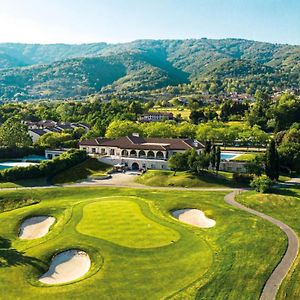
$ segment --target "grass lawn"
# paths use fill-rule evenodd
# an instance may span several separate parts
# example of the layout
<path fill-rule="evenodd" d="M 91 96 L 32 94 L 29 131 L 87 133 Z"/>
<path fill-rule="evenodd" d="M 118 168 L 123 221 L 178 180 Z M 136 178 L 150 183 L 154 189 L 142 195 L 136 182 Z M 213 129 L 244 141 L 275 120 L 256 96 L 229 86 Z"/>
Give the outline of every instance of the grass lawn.
<path fill-rule="evenodd" d="M 238 187 L 232 180 L 233 173 L 229 172 L 219 172 L 218 178 L 214 173 L 208 172 L 200 177 L 185 171 L 176 172 L 175 177 L 173 171 L 148 170 L 145 174 L 137 177 L 136 182 L 146 185 L 153 186 L 157 186 L 168 187 L 172 186 L 177 187 L 217 187 L 221 188 L 228 187 Z"/>
<path fill-rule="evenodd" d="M 300 213 L 300 188 L 296 188 L 292 189 L 282 189 L 273 194 L 260 194 L 253 192 L 244 193 L 238 196 L 238 201 L 259 211 L 261 211 L 278 219 L 287 224 L 297 233 L 300 239 L 300 223 L 299 219 Z M 277 299 L 300 299 L 300 254 L 298 257 L 294 265 L 294 269 L 288 275 L 281 287 Z"/>
<path fill-rule="evenodd" d="M 27 187 L 44 186 L 48 185 L 47 179 L 45 178 L 37 178 L 33 179 L 29 179 L 21 180 L 13 182 L 1 182 L 0 180 L 0 189 L 3 188 L 12 188 Z"/>
<path fill-rule="evenodd" d="M 190 113 L 191 113 L 190 109 L 184 108 L 168 108 L 158 107 L 150 110 L 150 112 L 163 112 L 172 113 L 174 117 L 175 117 L 180 114 L 183 119 L 188 120 L 189 120 Z"/>
<path fill-rule="evenodd" d="M 258 299 L 265 282 L 283 254 L 286 246 L 286 237 L 278 228 L 263 220 L 229 206 L 223 200 L 224 192 L 199 192 L 188 191 L 180 194 L 176 191 L 169 191 L 116 188 L 62 188 L 9 191 L 0 191 L 0 201 L 7 200 L 28 199 L 41 201 L 39 203 L 0 213 L 0 289 L 5 292 L 5 299 L 164 299 L 168 297 L 175 299 Z M 90 255 L 92 263 L 90 271 L 80 280 L 71 284 L 48 286 L 39 283 L 37 279 L 47 269 L 52 256 L 56 253 L 69 248 L 80 248 Z M 29 241 L 17 239 L 20 224 L 23 219 L 34 215 L 53 215 L 57 221 L 45 237 Z M 180 222 L 169 215 L 171 210 L 190 207 L 203 210 L 208 217 L 216 220 L 216 226 L 209 229 L 200 229 Z"/>
<path fill-rule="evenodd" d="M 78 181 L 86 178 L 90 176 L 94 176 L 98 177 L 105 176 L 107 172 L 107 171 L 111 170 L 112 167 L 99 161 L 95 158 L 90 158 L 85 161 L 79 164 L 60 173 L 53 178 L 53 183 L 57 184 L 70 183 Z"/>
<path fill-rule="evenodd" d="M 247 162 L 253 160 L 256 156 L 258 154 L 252 153 L 244 153 L 246 154 L 242 154 L 231 160 L 236 161 Z"/>

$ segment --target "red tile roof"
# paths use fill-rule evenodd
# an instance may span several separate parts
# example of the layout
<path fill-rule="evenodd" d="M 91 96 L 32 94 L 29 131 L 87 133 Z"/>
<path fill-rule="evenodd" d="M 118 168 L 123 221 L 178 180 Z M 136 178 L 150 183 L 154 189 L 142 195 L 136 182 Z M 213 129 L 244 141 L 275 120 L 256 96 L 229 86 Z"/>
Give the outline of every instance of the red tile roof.
<path fill-rule="evenodd" d="M 204 145 L 201 143 L 188 138 L 186 139 L 174 138 L 145 138 L 138 136 L 125 136 L 127 137 L 122 137 L 115 139 L 97 138 L 83 141 L 78 144 L 81 146 L 100 146 L 117 147 L 121 149 L 130 149 L 153 150 L 159 150 L 163 151 L 170 150 L 186 150 L 194 148 L 197 149 L 203 149 Z"/>

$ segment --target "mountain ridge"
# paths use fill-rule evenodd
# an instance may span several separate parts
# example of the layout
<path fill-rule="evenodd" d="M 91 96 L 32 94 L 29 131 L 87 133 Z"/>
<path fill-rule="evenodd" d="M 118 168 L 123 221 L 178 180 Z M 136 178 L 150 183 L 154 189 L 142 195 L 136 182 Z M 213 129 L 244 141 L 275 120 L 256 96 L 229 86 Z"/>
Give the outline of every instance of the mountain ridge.
<path fill-rule="evenodd" d="M 173 85 L 193 83 L 209 84 L 216 83 L 219 89 L 235 89 L 243 91 L 269 86 L 276 89 L 293 87 L 299 88 L 300 54 L 300 46 L 259 42 L 242 39 L 204 39 L 168 40 L 155 40 L 147 39 L 118 44 L 94 43 L 74 45 L 66 44 L 16 44 L 10 43 L 0 44 L 0 99 L 15 99 L 16 95 L 22 99 L 57 98 L 64 98 L 82 96 L 103 91 L 138 91 L 155 89 Z"/>

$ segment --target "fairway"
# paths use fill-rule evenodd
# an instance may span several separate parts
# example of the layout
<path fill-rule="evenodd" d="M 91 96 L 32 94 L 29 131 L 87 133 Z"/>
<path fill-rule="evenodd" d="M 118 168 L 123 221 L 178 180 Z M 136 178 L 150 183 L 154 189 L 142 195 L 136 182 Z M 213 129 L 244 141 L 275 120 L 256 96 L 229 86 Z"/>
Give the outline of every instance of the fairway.
<path fill-rule="evenodd" d="M 280 230 L 267 222 L 231 207 L 224 203 L 224 192 L 196 192 L 188 191 L 180 194 L 176 191 L 168 191 L 116 188 L 97 188 L 63 188 L 14 191 L 0 191 L 0 201 L 14 201 L 18 199 L 29 199 L 28 206 L 0 213 L 0 288 L 6 290 L 6 299 L 135 299 L 160 299 L 169 297 L 179 299 L 237 299 L 258 299 L 265 282 L 283 254 L 286 246 L 285 236 Z M 91 261 L 91 266 L 88 272 L 80 279 L 71 283 L 51 286 L 39 282 L 38 278 L 47 271 L 53 255 L 69 249 L 78 249 L 87 253 Z M 19 227 L 23 220 L 38 215 L 52 215 L 56 220 L 49 232 L 41 238 L 30 240 L 22 240 L 18 238 Z M 171 215 L 172 211 L 188 207 L 202 210 L 208 218 L 216 220 L 216 225 L 212 228 L 200 228 L 180 222 Z M 268 253 L 269 260 L 264 259 L 264 253 Z"/>
<path fill-rule="evenodd" d="M 283 189 L 279 190 L 274 194 L 260 194 L 253 192 L 244 193 L 238 196 L 237 200 L 247 206 L 279 219 L 290 226 L 298 235 L 300 238 L 300 224 L 299 220 L 300 208 L 300 188 L 295 187 L 290 189 Z M 300 256 L 298 253 L 298 257 L 295 262 L 294 266 L 285 279 L 282 284 L 278 294 L 277 299 L 300 299 L 300 288 L 299 284 L 300 278 Z"/>

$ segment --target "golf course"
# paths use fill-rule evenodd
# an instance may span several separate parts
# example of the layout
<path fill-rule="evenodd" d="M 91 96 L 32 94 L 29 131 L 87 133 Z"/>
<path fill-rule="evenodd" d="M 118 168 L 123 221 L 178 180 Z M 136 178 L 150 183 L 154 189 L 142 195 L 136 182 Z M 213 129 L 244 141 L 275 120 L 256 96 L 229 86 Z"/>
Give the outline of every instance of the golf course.
<path fill-rule="evenodd" d="M 139 189 L 104 187 L 66 187 L 61 188 L 10 190 L 0 190 L 0 289 L 5 292 L 6 299 L 167 299 L 258 299 L 266 281 L 282 257 L 287 246 L 286 236 L 279 228 L 262 219 L 228 205 L 223 200 L 228 191 L 188 191 L 184 192 L 153 189 Z M 202 222 L 196 224 L 185 222 L 185 217 L 180 217 L 180 213 L 201 214 Z M 55 278 L 53 265 L 59 262 L 69 278 Z M 78 269 L 79 274 L 69 274 L 68 268 Z M 34 233 L 42 229 L 42 234 L 35 238 Z M 40 226 L 38 230 L 33 226 Z"/>
<path fill-rule="evenodd" d="M 300 190 L 299 186 L 295 186 L 288 189 L 281 189 L 272 194 L 265 194 L 255 193 L 254 191 L 242 194 L 237 197 L 238 202 L 246 206 L 262 212 L 275 218 L 282 221 L 293 229 L 296 234 L 300 237 L 300 224 L 299 220 L 300 208 Z M 300 289 L 299 285 L 300 275 L 300 256 L 299 253 L 292 268 L 283 282 L 278 292 L 277 299 L 300 299 Z"/>

